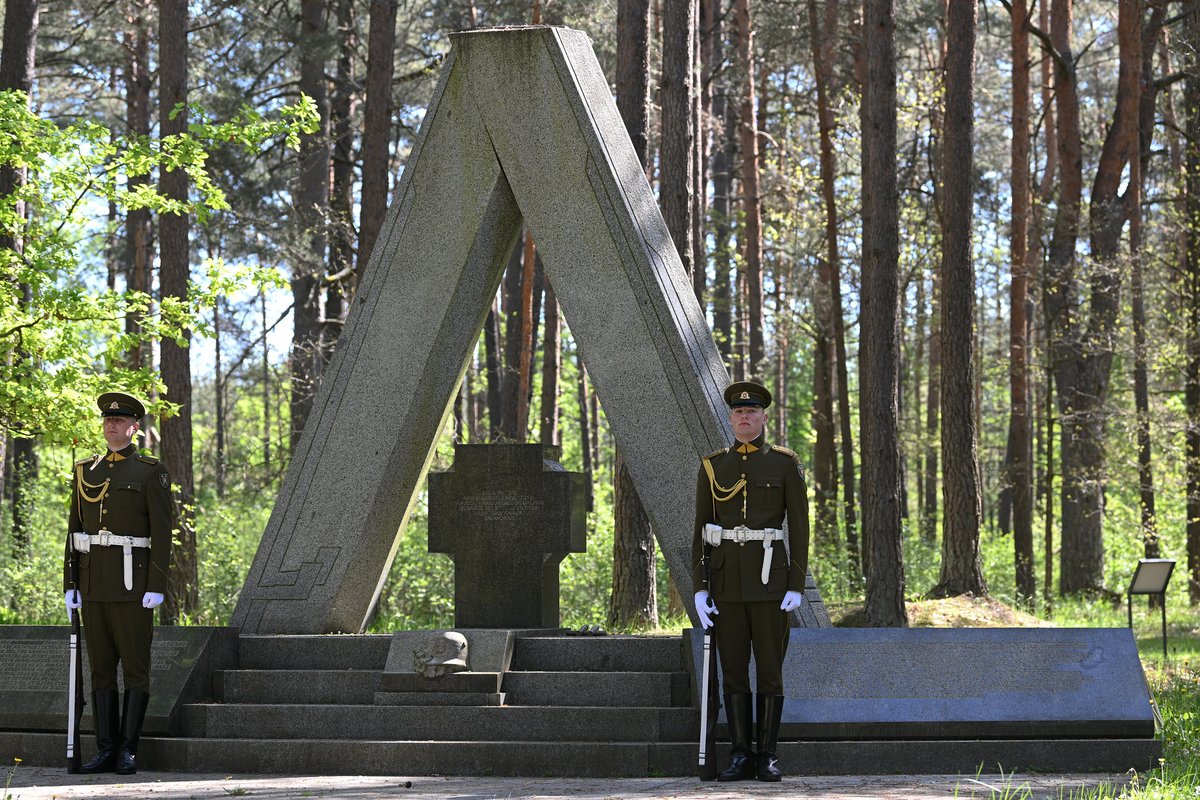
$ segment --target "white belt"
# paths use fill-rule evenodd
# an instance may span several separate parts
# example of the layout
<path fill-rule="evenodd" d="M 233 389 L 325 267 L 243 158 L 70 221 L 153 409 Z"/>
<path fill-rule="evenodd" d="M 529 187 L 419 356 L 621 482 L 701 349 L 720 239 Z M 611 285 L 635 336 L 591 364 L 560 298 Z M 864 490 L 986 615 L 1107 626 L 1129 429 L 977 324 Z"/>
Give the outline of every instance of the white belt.
<path fill-rule="evenodd" d="M 743 546 L 747 541 L 761 541 L 764 549 L 763 563 L 761 573 L 761 581 L 765 586 L 768 582 L 773 553 L 772 543 L 776 541 L 783 541 L 785 537 L 783 531 L 778 529 L 750 529 L 745 526 L 738 526 L 733 529 L 724 529 L 714 523 L 707 523 L 703 532 L 704 541 L 712 546 L 719 546 L 722 541 L 733 541 Z"/>
<path fill-rule="evenodd" d="M 151 539 L 147 537 L 138 537 L 119 535 L 103 530 L 97 534 L 91 536 L 85 532 L 75 532 L 71 533 L 74 549 L 78 552 L 85 553 L 89 552 L 92 545 L 103 546 L 120 546 L 123 550 L 123 579 L 126 590 L 133 590 L 133 568 L 132 547 L 151 548 Z"/>

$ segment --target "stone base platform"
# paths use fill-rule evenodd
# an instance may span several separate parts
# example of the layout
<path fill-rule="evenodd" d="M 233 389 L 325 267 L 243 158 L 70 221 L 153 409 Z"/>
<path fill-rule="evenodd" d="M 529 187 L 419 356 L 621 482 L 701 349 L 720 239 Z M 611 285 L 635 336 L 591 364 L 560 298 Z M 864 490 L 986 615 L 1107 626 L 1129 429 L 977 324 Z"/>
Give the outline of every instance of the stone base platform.
<path fill-rule="evenodd" d="M 165 729 L 146 731 L 138 758 L 147 771 L 320 775 L 428 775 L 614 778 L 695 776 L 699 715 L 691 636 L 572 637 L 513 631 L 511 652 L 497 674 L 489 664 L 487 681 L 500 681 L 499 691 L 481 693 L 470 671 L 432 680 L 435 688 L 416 698 L 379 690 L 398 645 L 413 636 L 239 636 L 232 648 L 224 637 L 212 636 L 223 658 L 188 655 L 189 664 L 209 664 L 208 672 L 190 670 L 189 686 L 161 716 Z M 1086 721 L 1069 736 L 1053 735 L 1070 716 L 1068 703 L 1041 735 L 987 734 L 991 724 L 981 718 L 970 736 L 954 735 L 972 722 L 960 713 L 939 736 L 935 708 L 923 719 L 902 705 L 846 699 L 845 713 L 820 725 L 805 725 L 799 714 L 817 714 L 850 684 L 833 691 L 790 694 L 779 754 L 788 775 L 966 774 L 1145 771 L 1156 765 L 1163 748 L 1151 729 L 1146 736 L 1140 711 L 1131 715 L 1130 735 L 1106 722 L 1089 735 Z M 0 762 L 65 768 L 65 718 L 44 714 L 0 726 Z M 1107 684 L 1109 694 L 1121 694 L 1101 669 L 1123 645 L 1109 638 L 1103 658 L 1085 646 L 1082 672 L 1070 685 L 1090 693 Z M 793 646 L 815 636 L 789 652 L 789 662 L 822 646 L 837 653 L 837 635 L 799 633 L 793 630 Z M 907 689 L 908 695 L 929 694 L 945 679 L 946 669 L 931 673 L 930 683 Z M 887 722 L 869 718 L 867 708 L 888 712 L 900 735 L 887 736 Z M 904 639 L 891 632 L 890 656 L 903 651 Z M 917 649 L 928 653 L 932 640 L 916 634 Z M 90 734 L 82 738 L 85 759 L 95 750 Z M 878 666 L 893 676 L 901 674 L 890 660 Z M 1002 643 L 1008 651 L 1030 645 L 1013 641 Z M 727 744 L 718 746 L 718 764 L 727 757 Z M 1073 648 L 1052 651 L 1072 658 Z"/>

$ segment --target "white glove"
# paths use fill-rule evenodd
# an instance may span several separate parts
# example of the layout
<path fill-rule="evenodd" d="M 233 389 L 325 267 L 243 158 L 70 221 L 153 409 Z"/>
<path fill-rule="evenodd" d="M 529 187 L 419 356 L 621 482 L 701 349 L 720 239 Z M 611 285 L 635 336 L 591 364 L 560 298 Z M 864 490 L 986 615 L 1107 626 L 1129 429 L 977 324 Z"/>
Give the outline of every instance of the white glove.
<path fill-rule="evenodd" d="M 802 593 L 797 591 L 787 591 L 781 604 L 780 609 L 785 612 L 790 612 L 801 606 L 803 599 Z"/>
<path fill-rule="evenodd" d="M 69 617 L 71 611 L 81 608 L 82 602 L 78 590 L 74 589 L 70 589 L 65 592 L 65 602 Z"/>
<path fill-rule="evenodd" d="M 164 596 L 162 593 L 152 592 L 146 592 L 143 597 L 142 604 L 144 608 L 152 609 L 161 604 L 164 600 Z"/>
<path fill-rule="evenodd" d="M 708 591 L 702 590 L 695 593 L 694 597 L 695 607 L 698 616 L 701 623 L 702 628 L 707 629 L 713 626 L 714 622 L 712 617 L 719 614 L 716 604 L 711 599 Z"/>

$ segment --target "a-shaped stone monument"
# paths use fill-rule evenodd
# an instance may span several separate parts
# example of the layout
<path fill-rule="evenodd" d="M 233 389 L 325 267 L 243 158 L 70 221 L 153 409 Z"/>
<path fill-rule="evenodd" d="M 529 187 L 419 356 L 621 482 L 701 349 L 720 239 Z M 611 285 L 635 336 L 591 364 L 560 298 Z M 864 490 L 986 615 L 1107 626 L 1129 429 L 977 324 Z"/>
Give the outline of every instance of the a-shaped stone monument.
<path fill-rule="evenodd" d="M 729 379 L 588 39 L 583 33 L 563 28 L 537 27 L 457 33 L 342 334 L 296 450 L 231 621 L 247 633 L 312 633 L 361 630 L 394 556 L 397 538 L 406 520 L 523 220 L 536 240 L 545 270 L 578 345 L 677 586 L 684 598 L 692 595 L 689 562 L 694 489 L 699 457 L 731 442 L 721 391 Z"/>

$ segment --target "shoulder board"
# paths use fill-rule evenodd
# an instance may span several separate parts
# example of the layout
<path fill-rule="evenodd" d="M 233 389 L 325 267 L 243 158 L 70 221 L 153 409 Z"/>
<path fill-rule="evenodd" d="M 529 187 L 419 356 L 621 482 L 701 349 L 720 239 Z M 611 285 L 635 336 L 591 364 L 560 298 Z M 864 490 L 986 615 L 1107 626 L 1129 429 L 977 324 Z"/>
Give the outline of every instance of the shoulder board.
<path fill-rule="evenodd" d="M 75 465 L 87 464 L 93 461 L 96 457 L 96 455 L 91 455 L 93 456 L 86 457 L 82 459 L 75 461 Z"/>
<path fill-rule="evenodd" d="M 159 461 L 156 457 L 144 455 L 140 454 L 136 456 L 137 460 L 148 464 L 155 465 L 159 463 Z"/>
<path fill-rule="evenodd" d="M 792 450 L 786 447 L 781 446 L 772 444 L 771 449 L 779 452 L 789 457 L 793 458 L 797 458 L 797 454 Z"/>
<path fill-rule="evenodd" d="M 704 456 L 702 460 L 708 460 L 718 456 L 723 455 L 729 452 L 730 448 L 726 447 Z"/>

